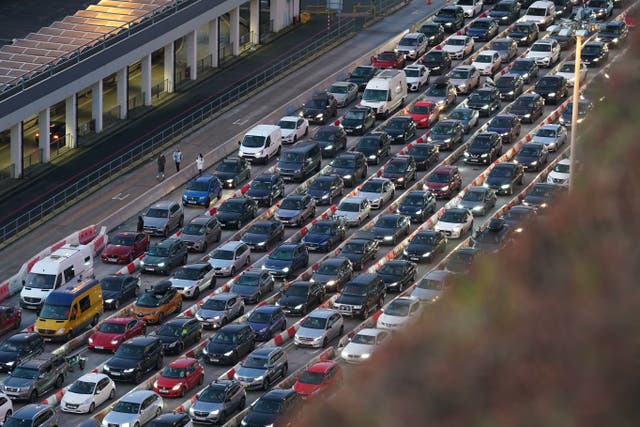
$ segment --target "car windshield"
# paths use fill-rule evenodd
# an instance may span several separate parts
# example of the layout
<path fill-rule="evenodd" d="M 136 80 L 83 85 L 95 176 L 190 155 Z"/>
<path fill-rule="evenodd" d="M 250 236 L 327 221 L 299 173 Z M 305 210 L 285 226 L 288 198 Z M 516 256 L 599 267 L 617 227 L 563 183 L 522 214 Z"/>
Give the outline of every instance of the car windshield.
<path fill-rule="evenodd" d="M 434 107 L 434 105 L 413 105 L 410 109 L 410 113 L 417 114 L 428 114 L 433 111 Z M 436 90 L 434 90 L 429 94 L 432 96 L 441 96 L 435 94 Z M 444 94 L 444 90 L 438 93 L 440 93 Z"/>
<path fill-rule="evenodd" d="M 394 300 L 384 309 L 384 314 L 391 316 L 398 316 L 405 317 L 409 315 L 409 310 L 411 306 L 409 302 L 401 300 L 402 301 Z"/>
<path fill-rule="evenodd" d="M 103 333 L 118 334 L 124 333 L 125 329 L 125 325 L 123 324 L 117 323 L 105 322 L 100 325 L 98 331 Z"/>
<path fill-rule="evenodd" d="M 278 414 L 280 411 L 282 403 L 280 400 L 268 399 L 260 399 L 256 401 L 251 410 L 262 413 L 273 414 Z"/>
<path fill-rule="evenodd" d="M 352 77 L 368 77 L 371 73 L 371 68 L 365 67 L 356 67 L 352 73 L 351 74 Z"/>
<path fill-rule="evenodd" d="M 333 183 L 333 181 L 332 180 L 324 179 L 316 179 L 310 184 L 308 188 L 314 190 L 330 190 Z"/>
<path fill-rule="evenodd" d="M 373 180 L 369 180 L 363 184 L 360 191 L 364 192 L 368 192 L 377 193 L 381 192 L 383 187 L 383 181 Z"/>
<path fill-rule="evenodd" d="M 419 244 L 424 245 L 432 245 L 436 242 L 436 238 L 435 234 L 429 233 L 417 233 L 411 241 L 411 243 Z"/>
<path fill-rule="evenodd" d="M 169 254 L 169 250 L 167 247 L 156 245 L 149 247 L 148 254 L 149 256 L 160 257 L 167 257 Z"/>
<path fill-rule="evenodd" d="M 449 182 L 449 174 L 445 173 L 433 173 L 428 177 L 428 182 L 437 183 L 445 183 Z"/>
<path fill-rule="evenodd" d="M 439 123 L 435 126 L 434 127 L 432 131 L 433 134 L 442 135 L 450 135 L 454 134 L 455 130 L 455 126 L 453 124 L 449 123 L 441 123 L 443 122 Z"/>
<path fill-rule="evenodd" d="M 556 129 L 542 128 L 536 133 L 536 136 L 544 137 L 555 138 L 556 136 Z"/>
<path fill-rule="evenodd" d="M 264 136 L 252 135 L 245 135 L 242 141 L 242 146 L 246 147 L 253 148 L 263 147 L 265 142 L 265 138 Z"/>
<path fill-rule="evenodd" d="M 489 92 L 483 91 L 481 92 L 474 92 L 471 96 L 469 100 L 470 103 L 477 102 L 483 102 L 490 101 L 491 99 L 491 93 Z"/>
<path fill-rule="evenodd" d="M 346 284 L 342 292 L 342 295 L 349 296 L 354 296 L 359 297 L 366 296 L 367 294 L 367 286 L 350 284 Z"/>
<path fill-rule="evenodd" d="M 404 71 L 407 77 L 418 77 L 420 76 L 419 71 L 417 68 L 405 68 Z"/>
<path fill-rule="evenodd" d="M 428 36 L 438 34 L 439 32 L 439 27 L 435 25 L 423 25 L 420 29 L 419 31 Z"/>
<path fill-rule="evenodd" d="M 69 389 L 69 392 L 86 395 L 92 395 L 96 385 L 96 383 L 77 380 L 79 381 L 74 382 Z"/>
<path fill-rule="evenodd" d="M 469 78 L 471 74 L 471 70 L 467 70 L 455 69 L 451 72 L 451 75 L 450 75 L 452 79 L 465 79 Z"/>
<path fill-rule="evenodd" d="M 291 249 L 287 248 L 277 248 L 269 257 L 270 259 L 275 260 L 289 261 L 293 259 L 293 252 Z"/>
<path fill-rule="evenodd" d="M 496 12 L 497 11 L 504 12 L 508 12 L 511 10 L 509 4 L 503 3 L 496 3 L 498 4 L 494 5 L 492 11 Z"/>
<path fill-rule="evenodd" d="M 566 164 L 558 163 L 553 169 L 554 172 L 563 173 L 567 174 L 568 173 L 570 172 L 570 165 Z"/>
<path fill-rule="evenodd" d="M 392 263 L 385 263 L 377 272 L 383 275 L 398 276 L 402 276 L 404 269 L 402 265 L 400 265 Z"/>
<path fill-rule="evenodd" d="M 359 212 L 360 205 L 359 203 L 351 202 L 341 202 L 338 208 L 339 211 L 350 212 Z"/>
<path fill-rule="evenodd" d="M 408 151 L 408 154 L 415 157 L 419 157 L 428 156 L 432 151 L 432 147 L 428 146 L 424 144 L 420 145 L 421 144 L 415 144 L 417 145 L 413 145 Z"/>
<path fill-rule="evenodd" d="M 470 146 L 470 147 L 477 148 L 486 148 L 490 146 L 491 144 L 491 137 L 483 135 L 478 135 L 472 142 Z"/>
<path fill-rule="evenodd" d="M 575 65 L 574 63 L 564 63 L 559 70 L 559 72 L 568 73 L 574 73 L 574 69 Z"/>
<path fill-rule="evenodd" d="M 100 284 L 103 291 L 120 291 L 122 287 L 122 276 L 118 277 L 106 277 L 102 279 L 101 278 Z"/>
<path fill-rule="evenodd" d="M 533 16 L 545 16 L 546 14 L 546 9 L 544 8 L 529 7 L 526 13 L 526 15 Z"/>
<path fill-rule="evenodd" d="M 6 420 L 2 427 L 32 427 L 33 425 L 33 420 L 30 418 L 17 418 L 14 416 L 8 416 L 8 414 Z"/>
<path fill-rule="evenodd" d="M 39 289 L 53 289 L 56 279 L 56 275 L 52 274 L 28 273 L 26 282 L 24 286 L 27 287 Z"/>
<path fill-rule="evenodd" d="M 198 280 L 201 276 L 201 270 L 194 268 L 187 268 L 183 267 L 178 269 L 174 272 L 173 277 L 177 279 L 190 280 Z"/>
<path fill-rule="evenodd" d="M 492 45 L 492 49 L 495 50 L 501 51 L 508 50 L 511 46 L 512 44 L 509 42 L 504 41 L 506 42 L 494 42 Z"/>
<path fill-rule="evenodd" d="M 548 78 L 541 78 L 538 82 L 538 87 L 543 88 L 553 88 L 558 86 L 559 81 L 554 78 L 550 77 Z"/>
<path fill-rule="evenodd" d="M 381 102 L 387 100 L 388 91 L 381 89 L 365 89 L 362 96 L 362 101 L 375 102 Z"/>
<path fill-rule="evenodd" d="M 242 203 L 238 203 L 229 201 L 230 202 L 225 202 L 217 209 L 221 212 L 230 213 L 240 213 L 244 211 L 245 207 L 246 206 Z"/>
<path fill-rule="evenodd" d="M 248 286 L 258 286 L 259 281 L 259 277 L 254 275 L 249 275 L 243 274 L 243 275 L 239 277 L 238 281 L 236 283 L 237 285 Z"/>
<path fill-rule="evenodd" d="M 415 207 L 423 206 L 425 200 L 424 196 L 420 195 L 409 195 L 405 197 L 401 203 L 401 205 L 406 206 L 417 206 Z"/>
<path fill-rule="evenodd" d="M 466 216 L 464 211 L 452 210 L 446 210 L 442 216 L 439 221 L 443 222 L 452 223 L 464 223 L 466 220 Z"/>
<path fill-rule="evenodd" d="M 437 17 L 448 18 L 455 18 L 456 14 L 454 9 L 441 9 L 436 15 Z"/>
<path fill-rule="evenodd" d="M 317 372 L 304 371 L 300 376 L 297 381 L 304 384 L 316 385 L 321 384 L 325 376 L 321 373 Z"/>
<path fill-rule="evenodd" d="M 140 360 L 144 357 L 144 348 L 140 346 L 128 344 L 125 341 L 118 349 L 115 354 L 115 356 L 120 358 Z"/>
<path fill-rule="evenodd" d="M 219 332 L 215 334 L 212 340 L 214 343 L 225 344 L 231 344 L 235 343 L 237 339 L 236 334 L 232 333 L 228 333 L 224 331 L 219 331 Z M 251 317 L 247 320 L 251 321 Z"/>
<path fill-rule="evenodd" d="M 451 119 L 464 120 L 468 120 L 471 116 L 473 111 L 469 110 L 454 110 L 449 116 L 448 118 Z"/>
<path fill-rule="evenodd" d="M 474 241 L 478 243 L 493 244 L 499 244 L 502 240 L 501 238 L 502 234 L 486 229 L 474 237 Z"/>
<path fill-rule="evenodd" d="M 336 158 L 331 162 L 331 166 L 333 167 L 340 168 L 354 168 L 355 166 L 355 159 L 349 158 Z"/>
<path fill-rule="evenodd" d="M 531 108 L 535 106 L 535 102 L 533 98 L 529 97 L 527 98 L 519 98 L 514 101 L 512 105 L 515 107 L 520 108 Z"/>
<path fill-rule="evenodd" d="M 470 28 L 475 28 L 486 29 L 490 27 L 491 23 L 488 21 L 474 21 L 470 26 Z"/>
<path fill-rule="evenodd" d="M 157 334 L 161 336 L 178 337 L 182 335 L 183 330 L 186 331 L 182 326 L 168 324 L 164 324 L 157 332 Z"/>
<path fill-rule="evenodd" d="M 604 29 L 601 30 L 600 33 L 603 34 L 619 35 L 622 34 L 622 26 L 618 25 L 607 24 Z"/>
<path fill-rule="evenodd" d="M 284 290 L 284 294 L 288 296 L 294 296 L 298 297 L 307 296 L 308 294 L 308 287 L 305 285 L 299 285 L 293 284 L 288 288 Z"/>
<path fill-rule="evenodd" d="M 337 273 L 340 266 L 341 265 L 330 263 L 322 263 L 318 268 L 315 273 L 327 275 L 332 275 Z"/>
<path fill-rule="evenodd" d="M 191 181 L 187 184 L 187 190 L 200 191 L 208 191 L 209 189 L 209 182 Z"/>
<path fill-rule="evenodd" d="M 242 364 L 243 367 L 248 368 L 258 369 L 262 369 L 266 368 L 268 364 L 268 358 L 253 355 L 249 355 Z"/>
<path fill-rule="evenodd" d="M 162 371 L 161 376 L 165 377 L 166 378 L 185 378 L 186 376 L 186 369 L 182 368 L 164 367 Z"/>
<path fill-rule="evenodd" d="M 110 243 L 112 245 L 128 246 L 132 246 L 134 242 L 134 236 L 115 235 L 111 240 Z"/>
<path fill-rule="evenodd" d="M 336 133 L 333 131 L 319 131 L 315 134 L 314 139 L 320 141 L 327 141 L 331 142 L 336 140 Z"/>
<path fill-rule="evenodd" d="M 525 210 L 514 209 L 510 209 L 505 215 L 504 218 L 515 222 L 519 222 L 524 220 L 533 215 L 533 211 Z"/>
<path fill-rule="evenodd" d="M 461 200 L 466 201 L 476 202 L 483 201 L 485 195 L 484 191 L 468 191 Z"/>
<path fill-rule="evenodd" d="M 397 218 L 393 217 L 384 217 L 382 218 L 381 218 L 377 221 L 375 226 L 377 227 L 386 228 L 394 228 L 396 227 L 398 223 Z"/>
<path fill-rule="evenodd" d="M 333 226 L 330 224 L 322 223 L 324 224 L 315 223 L 311 228 L 309 232 L 309 233 L 322 234 L 331 234 L 333 230 Z"/>
<path fill-rule="evenodd" d="M 375 336 L 360 334 L 356 334 L 352 339 L 352 343 L 357 344 L 371 345 L 375 345 Z"/>
<path fill-rule="evenodd" d="M 378 149 L 381 145 L 381 141 L 378 138 L 374 137 L 364 137 L 359 140 L 357 144 L 357 150 L 362 151 L 369 151 Z"/>
<path fill-rule="evenodd" d="M 538 147 L 529 147 L 525 146 L 520 150 L 519 154 L 526 157 L 537 156 L 539 152 L 540 151 Z"/>
<path fill-rule="evenodd" d="M 442 97 L 446 95 L 446 91 L 448 86 L 445 84 L 434 84 L 426 91 L 426 96 L 437 97 Z M 434 105 L 429 105 L 427 110 L 423 111 L 424 112 L 414 111 L 415 105 L 411 108 L 411 112 L 426 114 L 434 109 Z"/>
<path fill-rule="evenodd" d="M 327 319 L 326 318 L 322 318 L 310 316 L 308 316 L 302 321 L 301 326 L 302 327 L 312 329 L 324 329 L 326 325 L 327 321 Z"/>
<path fill-rule="evenodd" d="M 326 105 L 326 100 L 322 99 L 312 99 L 306 103 L 304 107 L 315 109 L 324 109 Z"/>
<path fill-rule="evenodd" d="M 221 311 L 225 310 L 226 305 L 226 301 L 213 298 L 209 299 L 207 299 L 203 304 L 201 308 L 203 309 L 215 311 Z"/>
<path fill-rule="evenodd" d="M 481 63 L 491 63 L 493 59 L 493 56 L 491 55 L 482 55 L 482 54 L 477 56 L 474 62 Z"/>
<path fill-rule="evenodd" d="M 365 111 L 361 110 L 350 110 L 345 114 L 344 119 L 360 120 L 364 119 L 365 115 Z"/>
<path fill-rule="evenodd" d="M 271 225 L 269 224 L 254 224 L 254 225 L 250 227 L 247 233 L 264 235 L 265 234 L 269 234 L 271 229 Z"/>
<path fill-rule="evenodd" d="M 230 250 L 226 250 L 218 249 L 212 254 L 211 258 L 213 259 L 224 260 L 233 260 L 234 258 L 234 251 Z"/>
<path fill-rule="evenodd" d="M 349 87 L 346 85 L 332 85 L 328 91 L 330 93 L 341 94 L 345 94 L 349 92 Z"/>
<path fill-rule="evenodd" d="M 496 167 L 491 171 L 489 176 L 493 177 L 504 178 L 508 178 L 512 176 L 513 176 L 514 172 L 512 168 L 500 167 Z"/>
<path fill-rule="evenodd" d="M 163 294 L 157 294 L 153 292 L 146 292 L 137 299 L 136 304 L 137 306 L 142 307 L 151 308 L 160 306 L 163 298 Z"/>
<path fill-rule="evenodd" d="M 282 155 L 281 160 L 285 162 L 295 162 L 293 163 L 305 161 L 304 160 L 304 154 L 302 153 L 290 152 L 283 152 Z"/>
<path fill-rule="evenodd" d="M 394 53 L 388 52 L 384 52 L 377 55 L 377 59 L 383 61 L 393 61 L 396 59 L 396 55 Z"/>
<path fill-rule="evenodd" d="M 455 252 L 451 257 L 447 265 L 447 268 L 450 269 L 458 267 L 469 266 L 473 262 L 474 256 L 472 253 L 459 252 Z"/>
<path fill-rule="evenodd" d="M 282 129 L 295 129 L 296 127 L 296 123 L 295 121 L 285 120 L 281 120 L 278 122 L 278 126 Z"/>
<path fill-rule="evenodd" d="M 583 102 L 579 102 L 578 114 L 580 115 L 584 115 L 590 110 L 591 106 L 589 103 Z M 563 113 L 564 114 L 569 116 L 572 112 L 573 103 L 571 101 L 566 107 Z"/>
<path fill-rule="evenodd" d="M 272 186 L 271 182 L 267 181 L 259 180 L 253 180 L 250 185 L 250 188 L 256 190 L 271 190 Z"/>
<path fill-rule="evenodd" d="M 269 323 L 271 319 L 271 314 L 264 312 L 255 311 L 248 317 L 247 322 L 260 323 Z"/>
<path fill-rule="evenodd" d="M 199 396 L 198 401 L 210 403 L 222 403 L 225 399 L 225 395 L 224 388 L 219 386 L 210 386 L 203 390 Z"/>
<path fill-rule="evenodd" d="M 519 71 L 528 71 L 531 67 L 531 63 L 528 61 L 515 61 L 512 66 L 512 70 Z"/>
<path fill-rule="evenodd" d="M 139 403 L 136 403 L 120 401 L 115 406 L 112 411 L 115 412 L 131 414 L 135 414 L 139 413 L 140 405 Z"/>
<path fill-rule="evenodd" d="M 239 163 L 233 162 L 221 162 L 223 163 L 219 163 L 216 167 L 215 170 L 221 172 L 239 172 L 240 170 Z"/>
<path fill-rule="evenodd" d="M 404 173 L 407 171 L 408 163 L 403 161 L 393 161 L 389 163 L 385 169 L 385 171 L 393 173 Z"/>
<path fill-rule="evenodd" d="M 189 223 L 183 228 L 182 233 L 186 235 L 204 235 L 205 230 L 205 226 L 201 224 Z"/>
<path fill-rule="evenodd" d="M 22 347 L 22 345 L 18 346 L 14 343 L 10 341 L 5 341 L 0 347 L 0 351 L 5 352 L 14 353 L 19 351 Z"/>
<path fill-rule="evenodd" d="M 145 216 L 151 218 L 167 218 L 168 216 L 168 211 L 165 209 L 151 208 L 146 212 Z"/>
<path fill-rule="evenodd" d="M 296 198 L 287 198 L 282 201 L 282 202 L 280 206 L 280 209 L 289 210 L 299 210 L 304 208 L 304 204 L 302 199 Z"/>
<path fill-rule="evenodd" d="M 418 283 L 418 287 L 422 289 L 434 290 L 438 290 L 439 291 L 444 290 L 445 286 L 444 281 L 431 279 L 423 279 Z"/>
<path fill-rule="evenodd" d="M 57 305 L 45 303 L 42 308 L 39 317 L 42 319 L 60 320 L 64 320 L 68 319 L 69 312 L 70 306 Z"/>
<path fill-rule="evenodd" d="M 342 252 L 346 253 L 357 254 L 363 254 L 364 252 L 364 243 L 356 243 L 350 242 L 345 245 Z"/>
<path fill-rule="evenodd" d="M 590 45 L 588 44 L 583 48 L 582 53 L 584 54 L 593 55 L 597 55 L 599 54 L 601 50 L 600 46 L 594 45 Z"/>
<path fill-rule="evenodd" d="M 442 61 L 443 57 L 442 53 L 433 51 L 429 51 L 423 58 L 423 63 L 437 63 Z"/>
<path fill-rule="evenodd" d="M 506 76 L 508 77 L 503 77 L 497 80 L 496 83 L 496 87 L 499 88 L 512 88 L 516 82 L 516 78 L 511 76 Z"/>
<path fill-rule="evenodd" d="M 550 52 L 551 50 L 551 44 L 549 43 L 536 43 L 531 46 L 530 50 L 534 52 Z"/>
<path fill-rule="evenodd" d="M 30 379 L 36 379 L 38 375 L 39 371 L 38 369 L 34 369 L 23 367 L 17 366 L 10 375 L 15 378 Z"/>
<path fill-rule="evenodd" d="M 511 128 L 511 122 L 512 122 L 511 118 L 505 117 L 496 117 L 490 122 L 490 127 L 499 128 Z"/>
<path fill-rule="evenodd" d="M 464 46 L 465 44 L 465 39 L 463 38 L 450 38 L 447 42 L 446 44 L 448 45 L 459 46 Z"/>
<path fill-rule="evenodd" d="M 549 198 L 553 196 L 553 191 L 550 187 L 542 186 L 534 186 L 534 187 L 531 191 L 531 195 L 545 198 Z"/>
<path fill-rule="evenodd" d="M 417 46 L 418 42 L 418 39 L 414 37 L 403 37 L 398 44 L 400 46 Z"/>

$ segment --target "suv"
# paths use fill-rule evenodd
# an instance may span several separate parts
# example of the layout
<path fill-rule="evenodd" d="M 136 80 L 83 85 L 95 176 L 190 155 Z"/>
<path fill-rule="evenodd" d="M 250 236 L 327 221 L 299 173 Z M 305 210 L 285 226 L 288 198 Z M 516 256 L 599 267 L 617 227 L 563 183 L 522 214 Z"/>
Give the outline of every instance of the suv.
<path fill-rule="evenodd" d="M 438 198 L 450 198 L 460 190 L 462 185 L 462 177 L 457 167 L 448 165 L 438 167 L 429 175 L 425 184 L 424 183 L 425 190 L 429 190 Z"/>
<path fill-rule="evenodd" d="M 44 396 L 45 392 L 52 389 L 60 389 L 64 383 L 69 367 L 64 357 L 51 353 L 37 355 L 17 366 L 9 376 L 3 380 L 1 387 L 3 392 L 12 399 L 17 400 L 27 400 L 34 403 L 38 398 Z"/>
<path fill-rule="evenodd" d="M 144 374 L 151 371 L 157 371 L 161 369 L 163 365 L 163 358 L 162 343 L 160 337 L 144 336 L 137 336 L 121 344 L 114 356 L 107 361 L 103 367 L 103 371 L 113 379 L 125 381 L 128 380 L 136 384 L 140 383 Z"/>
<path fill-rule="evenodd" d="M 248 354 L 254 350 L 256 341 L 256 336 L 251 327 L 246 324 L 229 324 L 224 326 L 214 335 L 209 340 L 203 351 L 203 356 L 206 362 L 210 364 L 233 364 L 241 360 Z"/>
<path fill-rule="evenodd" d="M 141 261 L 140 265 L 142 272 L 156 272 L 168 275 L 172 267 L 186 264 L 188 256 L 188 248 L 186 243 L 180 239 L 169 238 L 151 246 Z"/>
<path fill-rule="evenodd" d="M 161 201 L 150 207 L 143 215 L 144 231 L 153 236 L 159 236 L 168 237 L 170 232 L 183 226 L 184 220 L 184 212 L 182 207 L 179 203 L 172 201 Z"/>
<path fill-rule="evenodd" d="M 23 407 L 18 410 L 12 415 L 8 413 L 3 425 L 22 426 L 45 427 L 53 427 L 58 426 L 59 420 L 59 413 L 52 405 L 35 404 L 31 404 Z"/>
<path fill-rule="evenodd" d="M 273 250 L 264 263 L 262 268 L 270 272 L 273 277 L 285 279 L 295 277 L 295 273 L 301 269 L 306 269 L 309 263 L 309 253 L 306 245 L 302 243 L 285 243 Z"/>
<path fill-rule="evenodd" d="M 325 292 L 324 287 L 320 283 L 304 281 L 293 282 L 288 288 L 283 290 L 280 298 L 276 301 L 276 305 L 282 308 L 285 314 L 293 315 L 295 314 L 303 316 L 307 314 L 311 309 L 322 304 L 325 298 Z"/>
<path fill-rule="evenodd" d="M 249 189 L 245 194 L 245 196 L 255 201 L 258 205 L 271 206 L 276 199 L 284 196 L 285 186 L 284 182 L 278 173 L 267 173 L 256 177 L 251 181 Z"/>
<path fill-rule="evenodd" d="M 398 43 L 394 51 L 403 55 L 407 58 L 414 60 L 424 54 L 426 50 L 428 45 L 428 41 L 426 37 L 423 33 L 418 32 L 414 32 L 405 35 Z"/>
<path fill-rule="evenodd" d="M 472 246 L 478 250 L 492 253 L 496 253 L 503 249 L 510 244 L 513 238 L 512 234 L 513 230 L 512 228 L 505 224 L 505 220 L 501 218 L 495 218 L 490 221 L 489 225 L 485 228 L 476 232 L 472 239 Z"/>
<path fill-rule="evenodd" d="M 226 200 L 218 207 L 216 215 L 220 223 L 223 228 L 229 228 L 234 227 L 238 230 L 242 228 L 242 225 L 248 223 L 257 216 L 258 207 L 256 202 L 250 198 L 242 197 L 235 198 L 230 198 Z"/>
<path fill-rule="evenodd" d="M 354 316 L 359 315 L 362 319 L 366 319 L 372 309 L 381 309 L 384 303 L 386 286 L 382 278 L 375 274 L 361 274 L 354 279 L 347 283 L 338 297 L 333 303 L 334 308 L 340 312 L 343 316 Z"/>
<path fill-rule="evenodd" d="M 287 325 L 287 320 L 285 315 L 281 308 L 274 305 L 263 305 L 258 307 L 251 313 L 247 319 L 247 324 L 256 333 L 256 340 L 266 341 L 274 337 L 277 333 L 286 329 Z"/>
<path fill-rule="evenodd" d="M 480 116 L 489 116 L 500 108 L 500 92 L 495 88 L 480 88 L 473 92 L 469 98 L 467 104 L 468 108 L 478 110 Z"/>
<path fill-rule="evenodd" d="M 214 168 L 214 173 L 222 183 L 225 188 L 234 188 L 241 183 L 247 180 L 249 180 L 251 172 L 251 167 L 247 160 L 241 157 L 232 157 L 230 158 L 226 158 L 217 164 Z"/>
<path fill-rule="evenodd" d="M 203 327 L 212 328 L 218 328 L 223 326 L 244 313 L 244 302 L 240 296 L 232 292 L 224 292 L 212 296 L 206 299 L 195 315 L 197 321 L 201 322 Z"/>
<path fill-rule="evenodd" d="M 172 353 L 179 354 L 187 347 L 198 343 L 202 335 L 202 325 L 198 319 L 192 318 L 184 318 L 180 317 L 168 321 L 157 330 L 152 333 L 152 335 L 159 337 L 162 343 L 163 351 L 164 354 Z"/>
<path fill-rule="evenodd" d="M 313 136 L 312 140 L 317 142 L 321 149 L 321 154 L 322 158 L 335 157 L 338 151 L 346 149 L 347 145 L 347 136 L 346 132 L 342 126 L 325 125 L 321 127 Z"/>
<path fill-rule="evenodd" d="M 533 91 L 545 99 L 545 105 L 552 104 L 559 104 L 568 94 L 569 90 L 567 81 L 564 76 L 556 75 L 547 75 L 540 78 L 536 83 Z"/>
<path fill-rule="evenodd" d="M 329 165 L 328 171 L 322 173 L 328 175 L 336 174 L 342 177 L 344 182 L 345 186 L 354 187 L 359 182 L 366 179 L 368 170 L 367 161 L 363 153 L 357 151 L 353 152 L 339 154 Z"/>
<path fill-rule="evenodd" d="M 252 404 L 247 414 L 243 419 L 241 423 L 242 426 L 252 426 L 269 425 L 273 426 L 288 425 L 297 425 L 296 420 L 302 410 L 302 400 L 300 396 L 297 392 L 290 388 L 284 389 L 276 388 L 264 394 Z"/>
<path fill-rule="evenodd" d="M 43 352 L 44 348 L 44 342 L 42 337 L 38 333 L 31 332 L 29 333 L 18 333 L 6 339 L 0 346 L 0 372 L 11 372 L 15 366 L 21 363 L 30 357 L 37 355 Z"/>
<path fill-rule="evenodd" d="M 221 225 L 216 216 L 201 215 L 192 219 L 183 229 L 180 238 L 186 243 L 188 250 L 197 251 L 203 253 L 207 251 L 209 243 L 216 242 L 220 242 L 221 236 Z"/>
<path fill-rule="evenodd" d="M 245 303 L 257 303 L 262 300 L 262 297 L 270 292 L 274 290 L 274 279 L 267 271 L 259 269 L 250 270 L 244 271 L 232 286 L 231 291 L 239 296 Z"/>
<path fill-rule="evenodd" d="M 275 379 L 281 378 L 284 379 L 288 370 L 288 366 L 287 355 L 281 347 L 263 347 L 253 351 L 241 364 L 235 373 L 234 378 L 240 382 L 246 389 L 258 389 L 267 390 Z"/>
<path fill-rule="evenodd" d="M 197 423 L 216 424 L 224 424 L 229 417 L 236 412 L 244 409 L 246 402 L 246 392 L 241 383 L 235 380 L 215 380 L 197 395 L 196 399 L 189 409 L 188 414 L 192 421 Z"/>
<path fill-rule="evenodd" d="M 202 175 L 188 182 L 187 186 L 182 195 L 182 201 L 183 205 L 191 205 L 209 207 L 212 200 L 221 198 L 222 188 L 222 184 L 217 177 L 209 175 Z"/>
<path fill-rule="evenodd" d="M 463 8 L 459 6 L 452 5 L 443 7 L 438 11 L 433 19 L 433 23 L 438 23 L 442 25 L 446 33 L 452 33 L 456 31 L 461 29 L 464 25 L 464 21 L 465 17 Z"/>
<path fill-rule="evenodd" d="M 332 95 L 325 93 L 320 93 L 315 95 L 303 105 L 302 114 L 304 118 L 308 119 L 310 123 L 317 123 L 326 124 L 329 118 L 337 116 L 338 104 L 336 99 Z"/>

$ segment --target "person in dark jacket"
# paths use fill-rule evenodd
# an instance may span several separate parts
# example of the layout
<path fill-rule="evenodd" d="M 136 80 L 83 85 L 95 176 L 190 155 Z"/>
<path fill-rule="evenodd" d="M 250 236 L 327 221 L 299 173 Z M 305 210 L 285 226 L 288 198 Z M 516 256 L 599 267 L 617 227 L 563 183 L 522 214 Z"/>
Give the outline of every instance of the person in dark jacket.
<path fill-rule="evenodd" d="M 165 169 L 166 159 L 164 153 L 160 153 L 157 159 L 157 170 L 158 168 L 157 177 L 160 180 L 164 179 L 165 173 Z"/>
<path fill-rule="evenodd" d="M 137 232 L 143 232 L 144 230 L 144 221 L 142 216 L 138 216 L 137 225 Z"/>

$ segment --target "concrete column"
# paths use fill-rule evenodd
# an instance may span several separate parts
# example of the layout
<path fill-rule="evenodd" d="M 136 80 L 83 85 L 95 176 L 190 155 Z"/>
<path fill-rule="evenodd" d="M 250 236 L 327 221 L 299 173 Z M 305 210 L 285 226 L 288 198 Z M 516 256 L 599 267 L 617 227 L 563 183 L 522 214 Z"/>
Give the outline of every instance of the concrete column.
<path fill-rule="evenodd" d="M 152 105 L 151 98 L 151 81 L 152 83 L 151 74 L 151 56 L 150 54 L 141 58 L 141 88 L 143 100 L 143 105 L 148 106 Z"/>
<path fill-rule="evenodd" d="M 77 148 L 77 126 L 78 128 L 77 119 L 77 95 L 73 93 L 73 95 L 65 99 L 65 129 L 66 133 L 65 138 L 65 145 L 70 148 Z"/>
<path fill-rule="evenodd" d="M 12 172 L 13 172 L 12 178 L 21 178 L 23 169 L 23 142 L 22 138 L 23 134 L 22 129 L 22 122 L 19 122 L 11 127 L 10 132 L 10 159 L 11 163 L 14 167 Z M 47 135 L 49 131 L 47 128 Z"/>
<path fill-rule="evenodd" d="M 300 9 L 300 0 L 291 0 L 293 3 L 293 16 L 297 17 L 299 23 Z"/>
<path fill-rule="evenodd" d="M 127 67 L 117 71 L 116 76 L 117 105 L 119 106 L 119 119 L 126 119 L 128 112 L 128 84 Z"/>
<path fill-rule="evenodd" d="M 271 0 L 270 7 L 270 18 L 273 24 L 273 32 L 277 32 L 285 27 L 284 22 L 284 15 L 286 11 L 287 1 L 285 0 Z"/>
<path fill-rule="evenodd" d="M 185 39 L 186 56 L 187 62 L 187 66 L 190 70 L 190 80 L 197 80 L 197 29 L 191 32 L 186 34 Z"/>
<path fill-rule="evenodd" d="M 259 16 L 260 18 L 259 10 L 259 6 L 260 0 L 250 0 L 250 35 L 252 44 L 256 45 L 259 44 L 260 37 L 259 32 Z"/>
<path fill-rule="evenodd" d="M 230 22 L 230 34 L 232 53 L 233 56 L 238 56 L 240 52 L 240 47 L 239 45 L 240 41 L 239 26 L 239 18 L 240 14 L 239 12 L 239 8 L 234 8 L 229 12 Z"/>
<path fill-rule="evenodd" d="M 95 128 L 95 132 L 98 133 L 102 131 L 103 127 L 103 80 L 101 79 L 92 85 L 92 119 L 94 120 Z"/>
<path fill-rule="evenodd" d="M 38 118 L 39 130 L 39 140 L 38 144 L 41 151 L 41 163 L 48 163 L 50 160 L 50 133 L 49 129 L 50 125 L 50 108 L 46 108 L 46 109 L 40 112 Z"/>
<path fill-rule="evenodd" d="M 212 67 L 214 68 L 218 67 L 219 55 L 219 26 L 218 17 L 209 22 L 209 43 L 208 47 L 209 53 L 212 58 Z"/>
<path fill-rule="evenodd" d="M 164 46 L 164 79 L 166 83 L 166 88 L 165 88 L 168 93 L 173 93 L 175 85 L 175 50 L 174 41 Z"/>

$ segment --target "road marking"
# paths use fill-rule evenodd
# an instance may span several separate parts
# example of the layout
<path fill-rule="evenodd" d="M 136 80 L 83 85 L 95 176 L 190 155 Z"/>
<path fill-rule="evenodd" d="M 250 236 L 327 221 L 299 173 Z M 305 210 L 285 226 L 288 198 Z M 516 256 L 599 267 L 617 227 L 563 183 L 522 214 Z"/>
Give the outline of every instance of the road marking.
<path fill-rule="evenodd" d="M 123 195 L 122 193 L 119 193 L 113 197 L 112 196 L 112 200 L 124 200 L 130 196 L 130 194 L 128 193 Z"/>
<path fill-rule="evenodd" d="M 234 120 L 233 124 L 238 125 L 240 126 L 245 124 L 248 120 L 249 119 L 239 119 L 235 121 Z"/>

